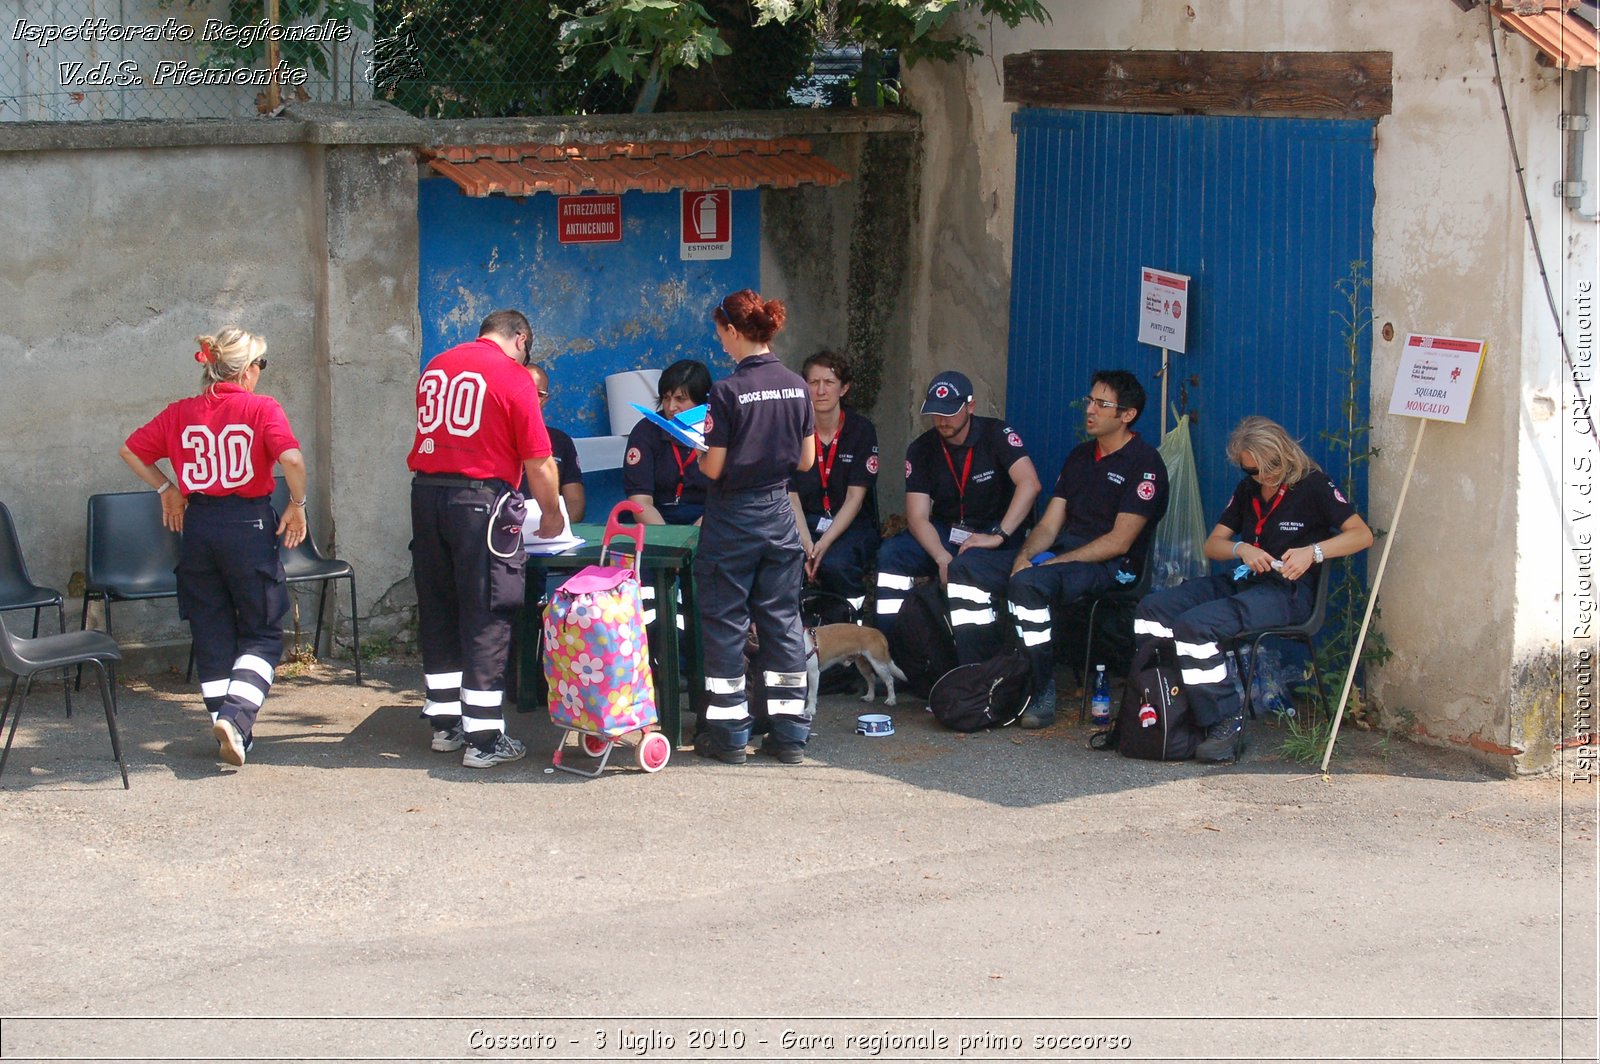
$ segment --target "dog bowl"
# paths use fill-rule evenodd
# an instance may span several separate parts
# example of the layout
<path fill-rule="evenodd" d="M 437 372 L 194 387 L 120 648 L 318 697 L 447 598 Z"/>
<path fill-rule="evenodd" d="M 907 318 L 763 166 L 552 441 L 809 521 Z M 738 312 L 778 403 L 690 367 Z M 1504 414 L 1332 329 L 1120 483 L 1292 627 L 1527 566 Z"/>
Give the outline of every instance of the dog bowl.
<path fill-rule="evenodd" d="M 858 716 L 856 732 L 858 735 L 873 736 L 885 736 L 895 734 L 892 719 L 888 714 L 864 714 Z"/>

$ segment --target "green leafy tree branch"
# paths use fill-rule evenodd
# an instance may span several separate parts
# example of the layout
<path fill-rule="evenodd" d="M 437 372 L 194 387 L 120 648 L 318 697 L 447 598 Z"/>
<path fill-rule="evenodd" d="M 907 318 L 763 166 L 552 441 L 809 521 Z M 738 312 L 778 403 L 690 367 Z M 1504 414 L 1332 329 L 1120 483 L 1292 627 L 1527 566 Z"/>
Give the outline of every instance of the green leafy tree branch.
<path fill-rule="evenodd" d="M 884 54 L 893 51 L 911 65 L 923 59 L 946 60 L 983 51 L 973 35 L 951 29 L 957 14 L 972 11 L 1014 27 L 1026 19 L 1047 22 L 1050 14 L 1038 0 L 751 0 L 755 26 L 800 24 L 809 28 L 818 41 L 861 46 L 865 76 L 858 97 L 864 104 L 883 101 L 876 82 Z M 589 0 L 574 10 L 556 9 L 551 16 L 563 19 L 559 41 L 567 63 L 587 63 L 595 76 L 611 76 L 640 87 L 634 110 L 650 111 L 675 70 L 729 54 L 732 50 L 706 7 L 699 3 L 673 3 L 666 0 Z"/>

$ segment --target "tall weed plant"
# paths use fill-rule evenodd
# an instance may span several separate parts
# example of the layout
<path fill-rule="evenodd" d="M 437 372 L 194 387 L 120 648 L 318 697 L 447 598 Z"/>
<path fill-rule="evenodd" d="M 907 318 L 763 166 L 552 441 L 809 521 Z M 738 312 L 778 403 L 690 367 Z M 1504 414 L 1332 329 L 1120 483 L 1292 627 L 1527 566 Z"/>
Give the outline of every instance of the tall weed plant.
<path fill-rule="evenodd" d="M 1370 270 L 1366 261 L 1354 261 L 1347 276 L 1335 283 L 1345 306 L 1333 312 L 1341 325 L 1345 357 L 1336 371 L 1343 380 L 1340 425 L 1318 433 L 1331 456 L 1329 472 L 1346 498 L 1355 499 L 1357 478 L 1381 451 L 1370 444 L 1371 425 L 1360 402 L 1370 388 L 1370 359 L 1364 354 L 1362 342 L 1373 324 Z M 1320 673 L 1330 701 L 1341 691 L 1369 599 L 1362 554 L 1338 563 L 1330 584 L 1327 616 L 1305 676 L 1295 692 L 1312 705 L 1319 701 L 1313 668 Z M 1375 722 L 1374 708 L 1366 696 L 1364 669 L 1385 664 L 1393 655 L 1382 632 L 1375 625 L 1382 610 L 1374 610 L 1374 627 L 1368 632 L 1361 652 L 1361 665 L 1345 713 L 1357 727 L 1370 728 Z M 1311 736 L 1327 737 L 1327 724 L 1309 729 L 1310 734 L 1285 745 L 1285 754 L 1301 761 L 1321 757 L 1320 744 Z M 1327 723 L 1336 705 L 1318 705 L 1317 720 Z M 1374 536 L 1382 538 L 1386 531 L 1373 526 Z"/>

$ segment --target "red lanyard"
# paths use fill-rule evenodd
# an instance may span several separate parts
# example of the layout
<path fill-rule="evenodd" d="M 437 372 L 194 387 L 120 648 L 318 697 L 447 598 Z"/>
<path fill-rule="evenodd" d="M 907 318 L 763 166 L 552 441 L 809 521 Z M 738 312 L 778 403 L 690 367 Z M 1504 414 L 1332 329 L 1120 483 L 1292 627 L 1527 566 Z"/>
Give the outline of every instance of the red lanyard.
<path fill-rule="evenodd" d="M 841 409 L 839 421 L 833 440 L 831 449 L 825 449 L 820 438 L 820 434 L 816 435 L 816 446 L 822 460 L 818 462 L 817 467 L 823 495 L 823 507 L 825 516 L 831 517 L 831 500 L 828 494 L 828 482 L 834 460 L 837 456 L 845 418 Z"/>
<path fill-rule="evenodd" d="M 677 444 L 668 441 L 679 470 L 679 475 L 675 491 L 674 504 L 680 502 L 683 491 L 687 467 L 697 461 L 697 456 L 692 448 L 687 448 L 681 455 Z"/>
<path fill-rule="evenodd" d="M 1255 545 L 1259 546 L 1261 534 L 1267 521 L 1280 503 L 1286 492 L 1287 486 L 1281 485 L 1274 497 L 1266 513 L 1262 513 L 1260 498 L 1258 493 L 1252 494 L 1252 503 L 1257 519 L 1255 530 Z"/>
<path fill-rule="evenodd" d="M 954 464 L 949 453 L 948 446 L 941 443 L 943 453 L 956 485 L 958 493 L 958 523 L 964 524 L 964 496 L 966 483 L 970 474 L 973 457 L 973 448 L 969 447 L 966 454 L 963 471 L 958 477 L 956 473 Z"/>

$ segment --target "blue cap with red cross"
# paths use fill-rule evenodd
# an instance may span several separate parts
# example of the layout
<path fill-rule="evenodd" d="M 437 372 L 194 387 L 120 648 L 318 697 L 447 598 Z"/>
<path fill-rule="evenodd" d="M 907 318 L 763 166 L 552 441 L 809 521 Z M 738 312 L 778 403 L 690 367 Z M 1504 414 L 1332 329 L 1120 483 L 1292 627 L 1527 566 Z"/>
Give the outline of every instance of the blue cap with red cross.
<path fill-rule="evenodd" d="M 973 389 L 969 378 L 958 371 L 945 371 L 937 375 L 930 384 L 920 414 L 956 415 L 973 397 Z"/>

